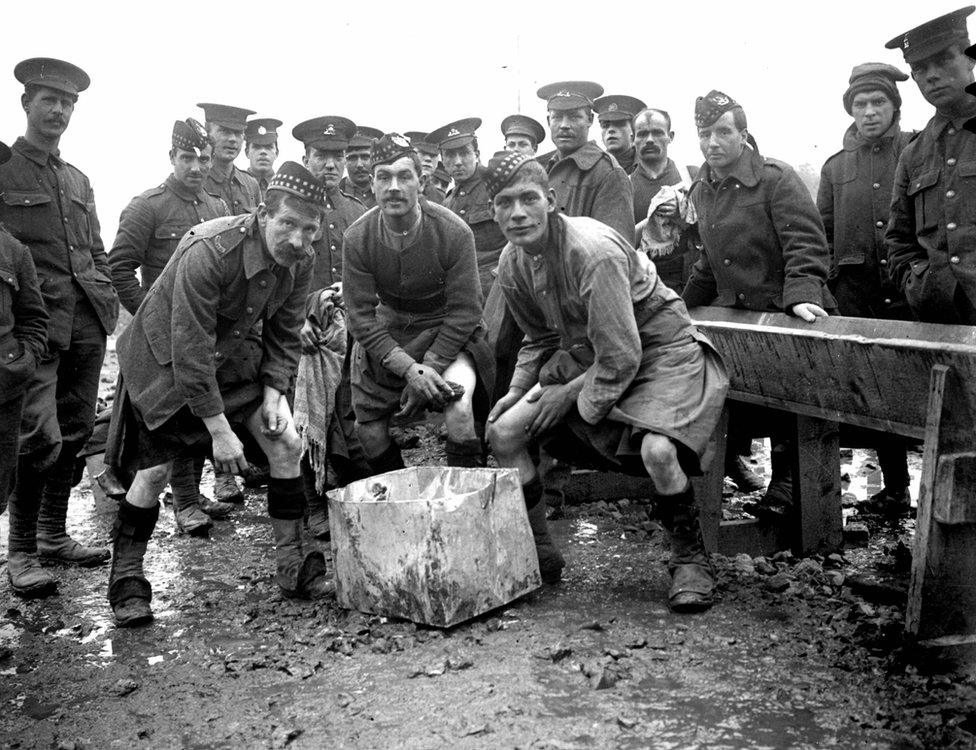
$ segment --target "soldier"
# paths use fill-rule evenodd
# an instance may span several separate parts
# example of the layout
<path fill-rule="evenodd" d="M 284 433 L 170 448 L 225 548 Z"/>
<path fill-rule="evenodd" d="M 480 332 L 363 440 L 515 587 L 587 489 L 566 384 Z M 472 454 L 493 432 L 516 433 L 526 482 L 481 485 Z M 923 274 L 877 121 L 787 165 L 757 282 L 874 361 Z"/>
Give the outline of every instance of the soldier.
<path fill-rule="evenodd" d="M 71 486 L 77 481 L 77 456 L 92 431 L 100 375 L 107 335 L 114 330 L 118 313 L 118 303 L 100 233 L 92 189 L 86 175 L 60 158 L 59 141 L 70 121 L 79 93 L 89 87 L 89 75 L 73 64 L 48 58 L 33 58 L 17 64 L 13 74 L 26 88 L 20 100 L 27 117 L 26 133 L 14 143 L 10 160 L 0 168 L 0 220 L 14 237 L 29 248 L 41 283 L 41 292 L 50 318 L 47 331 L 48 345 L 26 387 L 16 485 L 10 503 L 8 575 L 14 592 L 23 596 L 43 596 L 55 592 L 56 580 L 40 566 L 40 558 L 67 564 L 92 565 L 107 561 L 109 550 L 83 546 L 67 535 L 65 523 Z"/>
<path fill-rule="evenodd" d="M 623 95 L 612 95 L 599 98 L 594 103 L 601 130 L 604 147 L 628 174 L 632 173 L 638 160 L 637 150 L 634 144 L 635 135 L 634 126 L 634 116 L 647 107 L 643 102 L 636 98 Z"/>
<path fill-rule="evenodd" d="M 447 464 L 458 466 L 483 466 L 481 439 L 476 436 L 473 413 L 474 396 L 485 397 L 491 388 L 492 360 L 480 321 L 482 306 L 473 234 L 465 222 L 448 209 L 419 198 L 421 168 L 418 153 L 402 135 L 391 133 L 378 140 L 372 149 L 373 183 L 378 205 L 348 229 L 344 242 L 343 288 L 349 328 L 355 341 L 351 362 L 352 398 L 359 437 L 375 474 L 404 467 L 400 450 L 390 437 L 389 428 L 393 414 L 408 415 L 426 407 L 443 408 L 447 435 Z"/>
<path fill-rule="evenodd" d="M 446 199 L 447 194 L 452 190 L 452 180 L 441 162 L 439 162 L 430 178 L 429 183 L 437 192 L 436 198 L 427 198 L 442 204 Z"/>
<path fill-rule="evenodd" d="M 197 224 L 225 215 L 227 210 L 223 200 L 204 191 L 202 187 L 211 167 L 212 146 L 202 125 L 191 119 L 174 123 L 169 155 L 173 171 L 162 185 L 149 190 L 132 200 L 121 214 L 117 235 L 109 255 L 113 283 L 126 310 L 134 315 L 185 234 Z M 211 500 L 198 492 L 205 454 L 175 459 L 171 479 L 173 505 L 177 526 L 183 533 L 204 537 L 212 524 L 210 518 L 225 518 L 233 508 L 232 504 Z"/>
<path fill-rule="evenodd" d="M 376 205 L 371 182 L 371 166 L 369 160 L 370 152 L 373 142 L 383 135 L 382 131 L 371 127 L 358 126 L 356 132 L 349 141 L 345 154 L 347 176 L 342 178 L 339 184 L 339 189 L 358 200 L 368 209 Z"/>
<path fill-rule="evenodd" d="M 976 155 L 976 136 L 963 126 L 976 114 L 976 99 L 966 92 L 973 82 L 974 61 L 964 54 L 969 44 L 966 19 L 975 9 L 972 5 L 929 21 L 887 42 L 887 49 L 900 49 L 923 96 L 937 111 L 918 136 L 902 151 L 895 173 L 891 213 L 885 237 L 892 281 L 902 290 L 915 316 L 922 321 L 976 325 L 976 187 L 972 178 Z"/>
<path fill-rule="evenodd" d="M 246 121 L 245 132 L 245 153 L 249 161 L 249 167 L 247 171 L 258 183 L 260 198 L 263 202 L 269 181 L 274 174 L 274 162 L 277 158 L 279 153 L 277 130 L 282 125 L 282 121 L 272 118 L 259 118 Z"/>
<path fill-rule="evenodd" d="M 484 181 L 484 168 L 481 164 L 476 131 L 481 124 L 480 118 L 469 118 L 447 124 L 429 134 L 427 139 L 438 144 L 443 165 L 454 181 L 454 188 L 444 205 L 455 213 L 468 224 L 474 235 L 478 269 L 483 299 L 487 298 L 494 280 L 494 274 L 501 251 L 506 243 L 504 236 L 491 218 L 490 203 Z"/>
<path fill-rule="evenodd" d="M 628 176 L 615 160 L 587 137 L 593 122 L 593 101 L 604 92 L 600 84 L 584 81 L 569 81 L 550 84 L 539 89 L 537 95 L 547 102 L 550 134 L 557 151 L 543 163 L 549 175 L 550 187 L 555 191 L 557 204 L 561 211 L 570 216 L 588 216 L 603 222 L 620 233 L 624 238 L 633 243 L 635 233 L 632 218 L 632 188 Z"/>
<path fill-rule="evenodd" d="M 433 175 L 440 163 L 440 152 L 437 144 L 428 140 L 428 133 L 420 131 L 408 131 L 405 135 L 410 141 L 411 145 L 417 150 L 421 161 L 421 195 L 428 200 L 441 204 L 445 202 L 449 191 L 440 189 L 434 184 Z"/>
<path fill-rule="evenodd" d="M 830 283 L 840 315 L 895 320 L 914 319 L 901 293 L 890 281 L 884 235 L 888 222 L 895 168 L 900 154 L 913 136 L 900 128 L 901 98 L 896 84 L 909 78 L 902 71 L 884 63 L 863 63 L 853 68 L 843 100 L 845 109 L 854 120 L 844 134 L 843 149 L 829 158 L 822 168 L 817 204 L 823 220 L 831 256 Z M 903 441 L 894 436 L 873 432 L 865 437 L 876 449 L 884 480 L 884 488 L 859 507 L 890 513 L 910 510 L 909 481 L 906 452 Z"/>
<path fill-rule="evenodd" d="M 521 114 L 513 114 L 505 118 L 501 124 L 501 130 L 505 143 L 505 150 L 514 151 L 535 157 L 538 151 L 539 144 L 545 139 L 545 130 L 543 126 L 532 118 Z"/>
<path fill-rule="evenodd" d="M 47 331 L 48 315 L 43 302 L 34 264 L 28 248 L 16 240 L 0 224 L 0 304 L 0 423 L 6 427 L 0 432 L 0 514 L 6 509 L 9 495 L 13 489 L 16 478 L 20 424 L 22 419 L 25 391 L 38 363 L 43 359 L 47 346 Z M 11 158 L 11 150 L 0 141 L 0 166 Z"/>
<path fill-rule="evenodd" d="M 320 327 L 321 322 L 313 313 L 318 292 L 331 287 L 341 288 L 343 261 L 343 237 L 347 229 L 366 212 L 366 207 L 354 197 L 343 192 L 340 186 L 340 179 L 346 165 L 345 155 L 357 131 L 356 125 L 349 119 L 337 116 L 326 116 L 305 121 L 295 126 L 291 134 L 306 146 L 303 162 L 313 176 L 324 184 L 326 201 L 322 227 L 312 244 L 314 262 L 305 313 L 306 317 L 301 334 L 303 349 L 306 354 L 314 354 L 328 333 Z M 340 485 L 368 476 L 369 471 L 361 445 L 355 433 L 355 421 L 352 411 L 348 358 L 343 367 L 342 378 L 335 396 L 335 406 L 328 429 L 327 459 Z M 323 539 L 328 534 L 327 497 L 316 490 L 312 468 L 307 460 L 302 463 L 309 514 L 308 522 L 310 533 Z"/>
<path fill-rule="evenodd" d="M 246 117 L 256 113 L 250 110 L 224 105 L 208 103 L 201 103 L 196 105 L 204 110 L 206 118 L 205 122 L 207 133 L 214 146 L 211 170 L 204 183 L 204 189 L 209 193 L 221 197 L 227 205 L 231 216 L 251 212 L 261 201 L 261 194 L 258 182 L 253 176 L 235 166 L 234 161 L 240 154 L 243 146 L 246 127 Z"/>
<path fill-rule="evenodd" d="M 159 514 L 158 495 L 166 481 L 172 459 L 211 447 L 216 467 L 225 472 L 241 472 L 247 465 L 242 446 L 232 427 L 249 431 L 271 463 L 267 503 L 276 549 L 276 582 L 286 595 L 320 597 L 331 591 L 321 553 L 303 553 L 302 524 L 305 503 L 299 466 L 301 446 L 286 397 L 292 386 L 301 349 L 299 334 L 311 270 L 311 242 L 320 227 L 324 193 L 322 185 L 301 165 L 286 161 L 270 181 L 266 202 L 248 215 L 220 218 L 197 226 L 184 236 L 171 259 L 117 343 L 123 391 L 115 402 L 116 418 L 124 427 L 123 439 L 114 447 L 113 461 L 138 470 L 117 515 L 108 596 L 118 626 L 134 626 L 151 620 L 152 589 L 143 572 L 143 559 Z M 238 354 L 246 333 L 261 319 L 262 358 L 248 373 L 227 363 Z"/>
<path fill-rule="evenodd" d="M 527 155 L 500 152 L 489 162 L 489 183 L 495 218 L 509 239 L 499 267 L 499 286 L 526 337 L 508 393 L 491 411 L 488 437 L 500 466 L 518 467 L 544 581 L 558 582 L 564 562 L 548 533 L 540 481 L 526 447 L 536 438 L 550 454 L 576 463 L 652 477 L 672 536 L 670 607 L 677 612 L 701 611 L 711 605 L 715 577 L 701 537 L 697 506 L 689 476 L 700 473 L 700 463 L 721 411 L 729 383 L 719 356 L 695 329 L 680 298 L 660 282 L 651 263 L 623 237 L 596 220 L 559 215 L 544 169 Z"/>

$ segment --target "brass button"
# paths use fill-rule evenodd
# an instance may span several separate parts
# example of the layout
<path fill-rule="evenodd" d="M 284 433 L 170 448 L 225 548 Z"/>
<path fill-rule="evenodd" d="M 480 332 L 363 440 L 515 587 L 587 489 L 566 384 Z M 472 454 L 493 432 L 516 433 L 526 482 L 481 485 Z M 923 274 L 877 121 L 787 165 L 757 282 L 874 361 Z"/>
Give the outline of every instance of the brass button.
<path fill-rule="evenodd" d="M 876 225 L 879 229 L 880 228 L 884 227 L 884 222 L 880 220 L 879 219 L 876 223 Z"/>
<path fill-rule="evenodd" d="M 947 231 L 952 231 L 956 229 L 958 225 L 954 222 L 949 222 L 946 226 Z"/>
<path fill-rule="evenodd" d="M 881 259 L 880 261 L 880 265 L 885 266 L 886 266 L 888 262 L 887 259 Z"/>
<path fill-rule="evenodd" d="M 731 259 L 727 258 L 726 257 L 723 261 L 724 265 L 728 266 L 731 265 Z"/>
<path fill-rule="evenodd" d="M 956 163 L 956 159 L 953 157 L 949 157 L 951 158 L 948 158 L 946 163 L 950 166 L 954 166 Z"/>
<path fill-rule="evenodd" d="M 881 185 L 877 182 L 872 185 L 873 189 L 880 189 Z"/>
<path fill-rule="evenodd" d="M 956 255 L 954 255 L 949 258 L 950 263 L 955 264 L 961 263 L 960 262 L 960 257 Z"/>
<path fill-rule="evenodd" d="M 263 288 L 264 288 L 267 286 L 267 282 L 266 280 L 262 280 L 259 282 L 259 286 Z"/>
<path fill-rule="evenodd" d="M 889 306 L 892 302 L 893 301 L 889 298 L 885 298 L 884 301 L 885 304 L 889 304 Z"/>
<path fill-rule="evenodd" d="M 745 299 L 745 297 L 744 293 L 740 293 L 737 295 L 738 299 L 743 300 Z"/>
<path fill-rule="evenodd" d="M 236 330 L 231 334 L 235 337 L 240 337 L 240 331 L 238 330 Z"/>
<path fill-rule="evenodd" d="M 946 197 L 948 198 L 952 198 L 956 195 L 955 191 L 950 189 L 946 193 Z"/>
<path fill-rule="evenodd" d="M 248 306 L 247 308 L 246 306 L 246 313 L 250 314 L 253 313 L 253 308 L 252 306 Z"/>

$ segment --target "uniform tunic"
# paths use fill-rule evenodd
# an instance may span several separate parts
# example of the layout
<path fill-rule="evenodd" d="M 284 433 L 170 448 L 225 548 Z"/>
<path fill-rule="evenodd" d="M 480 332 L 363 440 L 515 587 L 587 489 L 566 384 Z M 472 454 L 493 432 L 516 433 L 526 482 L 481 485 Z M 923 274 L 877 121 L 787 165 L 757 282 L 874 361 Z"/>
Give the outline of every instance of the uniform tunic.
<path fill-rule="evenodd" d="M 492 217 L 490 200 L 485 182 L 485 168 L 479 164 L 474 173 L 468 180 L 457 182 L 444 205 L 455 213 L 467 223 L 474 234 L 479 278 L 483 297 L 487 298 L 495 277 L 495 272 L 501 252 L 507 242 L 499 227 Z"/>
<path fill-rule="evenodd" d="M 602 459 L 647 475 L 638 460 L 640 445 L 630 439 L 645 430 L 669 436 L 700 460 L 720 414 L 729 383 L 720 358 L 694 326 L 681 299 L 658 279 L 653 264 L 620 235 L 592 219 L 555 215 L 550 221 L 549 242 L 539 255 L 508 245 L 502 255 L 498 280 L 513 314 L 526 336 L 512 380 L 512 386 L 527 390 L 536 384 L 567 383 L 582 374 L 583 386 L 567 425 Z M 698 464 L 686 456 L 683 464 L 694 471 Z M 566 457 L 577 465 L 581 456 Z"/>
<path fill-rule="evenodd" d="M 620 166 L 628 175 L 632 174 L 638 163 L 636 148 L 632 145 L 629 149 L 621 154 L 612 154 Z"/>
<path fill-rule="evenodd" d="M 125 309 L 134 314 L 146 293 L 161 272 L 186 232 L 193 226 L 227 214 L 229 210 L 220 198 L 208 194 L 201 189 L 193 193 L 171 174 L 162 185 L 147 191 L 132 200 L 121 214 L 117 235 L 109 255 L 113 283 Z M 141 281 L 135 277 L 138 268 Z"/>
<path fill-rule="evenodd" d="M 367 211 L 365 206 L 355 198 L 343 192 L 340 187 L 328 191 L 326 209 L 319 237 L 313 241 L 313 248 L 315 252 L 312 279 L 309 289 L 310 301 L 318 291 L 342 280 L 342 257 L 343 237 L 346 230 Z"/>
<path fill-rule="evenodd" d="M 603 222 L 627 238 L 634 238 L 634 224 L 632 220 L 633 192 L 629 177 L 611 156 L 598 147 L 594 141 L 589 142 L 568 156 L 561 156 L 557 150 L 545 166 L 549 175 L 550 187 L 556 192 L 557 207 L 567 216 L 586 216 Z"/>
<path fill-rule="evenodd" d="M 253 176 L 233 165 L 230 174 L 225 178 L 218 174 L 216 169 L 212 168 L 205 180 L 203 186 L 204 191 L 212 195 L 216 195 L 223 199 L 231 215 L 239 215 L 253 211 L 263 200 L 258 182 Z"/>
<path fill-rule="evenodd" d="M 355 340 L 352 365 L 353 404 L 358 421 L 371 421 L 390 415 L 397 407 L 405 382 L 403 378 L 410 366 L 417 361 L 442 373 L 464 350 L 473 356 L 479 375 L 479 386 L 490 392 L 494 366 L 481 323 L 482 300 L 476 264 L 473 234 L 467 224 L 448 209 L 421 199 L 421 223 L 416 241 L 399 251 L 383 242 L 380 208 L 371 209 L 347 231 L 344 239 L 343 288 L 349 330 Z"/>
<path fill-rule="evenodd" d="M 886 133 L 875 139 L 864 139 L 853 123 L 844 134 L 844 148 L 826 161 L 822 169 L 817 204 L 822 218 L 831 255 L 830 284 L 836 297 L 840 314 L 847 316 L 905 319 L 912 318 L 902 294 L 890 281 L 884 235 L 888 222 L 895 168 L 900 154 L 911 138 L 911 134 L 902 132 L 896 120 Z"/>
<path fill-rule="evenodd" d="M 896 169 L 890 218 L 885 238 L 888 249 L 892 279 L 902 290 L 915 315 L 922 321 L 976 325 L 976 136 L 962 127 L 971 114 L 951 120 L 938 112 L 902 153 Z"/>
<path fill-rule="evenodd" d="M 774 159 L 764 158 L 751 148 L 746 148 L 731 174 L 719 181 L 711 181 L 711 167 L 706 164 L 701 169 L 690 194 L 697 210 L 699 231 L 703 244 L 702 252 L 682 295 L 688 307 L 710 304 L 764 311 L 788 311 L 798 303 L 814 303 L 828 310 L 834 308 L 834 299 L 826 287 L 829 258 L 823 223 L 807 189 L 790 166 Z"/>
<path fill-rule="evenodd" d="M 246 171 L 248 175 L 249 175 L 255 179 L 258 185 L 259 193 L 261 202 L 263 202 L 265 198 L 267 189 L 271 178 L 275 174 L 272 172 L 270 176 L 256 174 L 250 167 Z"/>
<path fill-rule="evenodd" d="M 364 188 L 358 188 L 348 177 L 344 177 L 340 180 L 338 188 L 344 193 L 356 199 L 362 203 L 366 209 L 372 208 L 376 205 L 376 201 L 371 184 Z"/>

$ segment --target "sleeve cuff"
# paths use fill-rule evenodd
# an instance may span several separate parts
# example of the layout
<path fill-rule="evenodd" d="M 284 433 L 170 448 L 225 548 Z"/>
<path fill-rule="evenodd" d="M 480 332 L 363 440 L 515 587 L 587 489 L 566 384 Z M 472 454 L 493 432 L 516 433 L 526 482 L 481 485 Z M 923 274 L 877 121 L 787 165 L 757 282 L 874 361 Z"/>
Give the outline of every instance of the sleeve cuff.
<path fill-rule="evenodd" d="M 510 387 L 519 388 L 526 392 L 532 388 L 538 380 L 537 376 L 532 374 L 527 371 L 517 369 L 513 374 L 510 383 Z"/>
<path fill-rule="evenodd" d="M 438 374 L 442 374 L 452 362 L 446 358 L 429 350 L 428 350 L 424 356 L 423 360 L 423 364 L 433 368 Z"/>
<path fill-rule="evenodd" d="M 392 349 L 382 358 L 381 363 L 385 368 L 397 376 L 403 378 L 409 369 L 417 361 L 403 350 L 403 348 L 397 346 Z"/>
<path fill-rule="evenodd" d="M 784 309 L 791 310 L 793 306 L 803 303 L 812 303 L 822 307 L 825 305 L 824 298 L 824 288 L 822 283 L 818 280 L 807 280 L 791 283 L 788 282 L 784 292 Z"/>
<path fill-rule="evenodd" d="M 591 425 L 595 425 L 601 421 L 605 416 L 606 412 L 597 408 L 585 395 L 585 388 L 577 398 L 577 408 L 584 421 Z"/>
<path fill-rule="evenodd" d="M 275 389 L 282 393 L 290 393 L 292 389 L 293 378 L 290 373 L 278 368 L 268 368 L 261 371 L 261 381 L 263 386 L 267 386 Z"/>
<path fill-rule="evenodd" d="M 215 395 L 208 392 L 197 397 L 191 400 L 188 405 L 193 415 L 202 418 L 211 417 L 223 413 L 224 409 L 223 400 L 219 394 Z"/>

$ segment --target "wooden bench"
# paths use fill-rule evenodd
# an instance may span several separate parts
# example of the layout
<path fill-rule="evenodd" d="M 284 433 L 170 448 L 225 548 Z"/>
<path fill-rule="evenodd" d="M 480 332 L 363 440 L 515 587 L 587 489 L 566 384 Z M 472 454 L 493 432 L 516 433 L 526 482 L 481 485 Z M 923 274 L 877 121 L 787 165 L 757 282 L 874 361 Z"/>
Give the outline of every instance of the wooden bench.
<path fill-rule="evenodd" d="M 838 423 L 846 423 L 925 441 L 906 629 L 910 635 L 935 645 L 976 645 L 976 395 L 976 327 L 832 317 L 808 324 L 783 314 L 759 313 L 708 307 L 693 310 L 693 317 L 725 359 L 731 381 L 730 400 L 779 409 L 792 415 L 797 449 L 793 464 L 794 492 L 799 511 L 791 537 L 794 550 L 802 554 L 834 549 L 842 543 L 841 528 Z M 749 536 L 721 521 L 721 497 L 725 432 L 722 424 L 714 436 L 715 457 L 699 485 L 706 545 L 727 550 L 730 529 L 740 542 Z M 759 529 L 761 525 L 746 521 L 737 525 Z"/>

